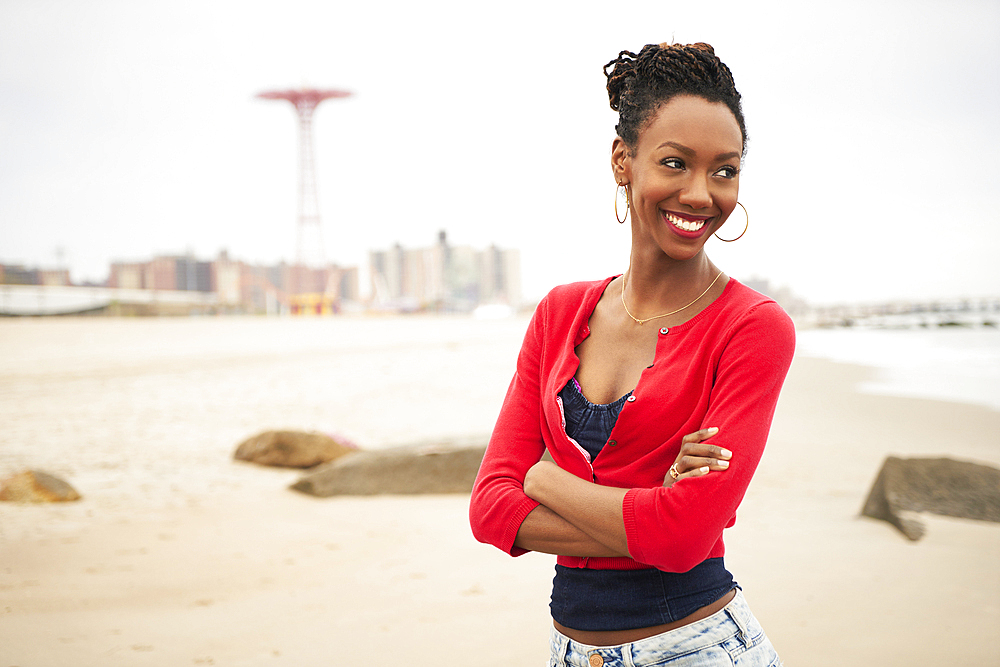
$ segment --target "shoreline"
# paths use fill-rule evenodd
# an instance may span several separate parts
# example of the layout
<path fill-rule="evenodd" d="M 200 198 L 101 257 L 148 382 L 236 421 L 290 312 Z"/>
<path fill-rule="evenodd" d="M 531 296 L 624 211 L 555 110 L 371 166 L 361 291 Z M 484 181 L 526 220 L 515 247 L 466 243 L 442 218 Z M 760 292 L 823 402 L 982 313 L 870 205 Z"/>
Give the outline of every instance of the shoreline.
<path fill-rule="evenodd" d="M 467 524 L 468 495 L 316 499 L 286 490 L 299 473 L 231 462 L 237 435 L 290 409 L 289 423 L 314 419 L 320 410 L 353 416 L 357 423 L 380 418 L 383 403 L 401 423 L 370 431 L 387 444 L 431 429 L 426 413 L 438 403 L 462 401 L 468 417 L 451 429 L 477 429 L 497 411 L 511 371 L 524 324 L 447 329 L 413 324 L 401 345 L 393 329 L 346 354 L 324 353 L 313 343 L 335 332 L 323 327 L 301 327 L 308 340 L 285 352 L 280 337 L 235 341 L 236 350 L 205 369 L 201 351 L 222 345 L 211 338 L 193 353 L 165 347 L 143 366 L 130 366 L 128 348 L 119 366 L 102 367 L 98 355 L 79 359 L 69 371 L 51 360 L 18 361 L 18 376 L 0 374 L 0 391 L 19 405 L 0 409 L 10 427 L 0 439 L 0 475 L 46 450 L 85 498 L 65 505 L 22 506 L 0 503 L 0 660 L 10 665 L 320 665 L 334 659 L 350 664 L 439 664 L 442 647 L 479 665 L 544 664 L 548 643 L 548 597 L 554 558 L 534 553 L 514 559 L 474 540 Z M 913 544 L 887 523 L 859 517 L 861 506 L 885 456 L 948 456 L 1000 466 L 1000 412 L 967 404 L 863 394 L 854 389 L 876 372 L 870 368 L 797 355 L 782 393 L 767 449 L 733 528 L 726 532 L 727 563 L 787 665 L 987 664 L 995 658 L 983 639 L 1000 628 L 1000 525 L 925 515 L 927 535 Z M 375 375 L 346 390 L 308 381 L 292 389 L 286 383 L 316 368 Z M 270 395 L 242 383 L 274 382 L 292 398 L 272 407 Z M 202 388 L 207 406 L 177 396 L 190 382 Z M 388 357 L 407 372 L 396 376 L 385 371 Z M 427 368 L 448 364 L 444 377 L 427 377 Z M 186 432 L 173 423 L 174 411 L 187 419 Z M 156 401 L 181 400 L 165 413 Z M 122 344 L 109 333 L 108 353 Z M 138 394 L 107 404 L 127 389 Z M 220 411 L 234 423 L 218 425 Z"/>
<path fill-rule="evenodd" d="M 822 358 L 842 363 L 859 365 L 873 369 L 873 373 L 857 387 L 862 393 L 905 398 L 920 398 L 977 405 L 1000 411 L 1000 331 L 985 326 L 940 329 L 881 329 L 873 328 L 807 329 L 799 330 L 797 345 L 802 356 Z"/>

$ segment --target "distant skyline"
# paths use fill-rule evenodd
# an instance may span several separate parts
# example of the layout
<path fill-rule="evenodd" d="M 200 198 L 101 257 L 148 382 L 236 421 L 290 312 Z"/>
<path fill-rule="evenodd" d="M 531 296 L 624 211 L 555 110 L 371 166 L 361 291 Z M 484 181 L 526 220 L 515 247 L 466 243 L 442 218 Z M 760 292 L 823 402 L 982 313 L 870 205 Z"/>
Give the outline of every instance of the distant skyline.
<path fill-rule="evenodd" d="M 992 158 L 1000 148 L 1000 3 L 985 0 L 804 3 L 642 2 L 590 10 L 561 2 L 458 3 L 193 2 L 152 3 L 0 0 L 0 262 L 70 267 L 74 280 L 102 280 L 111 262 L 187 251 L 209 259 L 222 250 L 247 262 L 293 261 L 296 235 L 297 130 L 292 109 L 253 98 L 259 91 L 308 85 L 349 90 L 354 96 L 319 107 L 314 125 L 319 196 L 327 259 L 365 269 L 368 251 L 400 243 L 411 248 L 430 245 L 443 228 L 454 244 L 519 248 L 526 298 L 538 298 L 555 284 L 615 274 L 627 269 L 629 231 L 615 222 L 609 152 L 616 116 L 608 107 L 601 67 L 623 49 L 637 51 L 648 41 L 709 41 L 732 70 L 743 96 L 750 140 L 739 196 L 750 213 L 750 231 L 736 244 L 709 243 L 709 255 L 735 278 L 764 277 L 815 304 L 1000 295 L 1000 223 Z"/>

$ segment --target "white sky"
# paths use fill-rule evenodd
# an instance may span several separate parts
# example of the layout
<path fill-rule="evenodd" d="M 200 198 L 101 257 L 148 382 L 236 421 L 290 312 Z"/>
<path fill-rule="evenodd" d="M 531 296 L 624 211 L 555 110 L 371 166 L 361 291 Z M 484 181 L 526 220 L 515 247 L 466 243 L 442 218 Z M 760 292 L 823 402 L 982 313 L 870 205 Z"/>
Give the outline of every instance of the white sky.
<path fill-rule="evenodd" d="M 628 226 L 615 223 L 609 153 L 616 117 L 608 106 L 601 67 L 623 49 L 638 51 L 644 43 L 708 41 L 733 71 L 744 98 L 750 141 L 739 197 L 750 211 L 750 231 L 738 243 L 709 245 L 714 261 L 737 278 L 766 277 L 815 303 L 1000 295 L 1000 219 L 996 204 L 1000 142 L 1000 3 L 993 0 L 822 2 L 504 2 L 271 2 L 0 0 L 0 261 L 55 267 L 62 253 L 76 280 L 106 278 L 108 262 L 190 251 L 207 260 L 224 248 L 240 260 L 268 262 L 294 259 L 296 231 L 296 125 L 290 104 L 253 99 L 257 91 L 306 85 L 352 90 L 354 98 L 324 102 L 315 117 L 318 180 L 328 259 L 360 265 L 372 248 L 429 246 L 443 228 L 453 243 L 521 248 L 526 296 L 539 297 L 557 283 L 621 273 L 628 263 Z"/>

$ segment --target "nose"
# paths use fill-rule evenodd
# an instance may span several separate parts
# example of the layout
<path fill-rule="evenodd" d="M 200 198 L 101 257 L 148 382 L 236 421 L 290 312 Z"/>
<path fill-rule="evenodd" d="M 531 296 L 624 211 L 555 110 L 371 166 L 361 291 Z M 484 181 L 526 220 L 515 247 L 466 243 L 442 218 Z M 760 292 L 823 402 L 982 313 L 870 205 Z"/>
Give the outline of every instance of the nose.
<path fill-rule="evenodd" d="M 695 209 L 700 209 L 710 207 L 713 200 L 708 188 L 708 184 L 707 179 L 696 175 L 692 175 L 688 183 L 679 194 L 679 202 Z"/>

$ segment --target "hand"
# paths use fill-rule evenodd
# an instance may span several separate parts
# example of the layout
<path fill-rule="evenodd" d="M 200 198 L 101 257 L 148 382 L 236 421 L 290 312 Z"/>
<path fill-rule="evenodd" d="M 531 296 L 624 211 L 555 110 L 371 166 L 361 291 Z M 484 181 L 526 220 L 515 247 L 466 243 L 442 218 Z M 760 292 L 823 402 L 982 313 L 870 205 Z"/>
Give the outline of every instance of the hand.
<path fill-rule="evenodd" d="M 706 475 L 713 471 L 725 471 L 729 466 L 729 460 L 732 454 L 729 450 L 702 442 L 718 433 L 720 429 L 716 427 L 706 428 L 687 435 L 682 438 L 682 447 L 672 467 L 679 473 L 677 480 L 669 473 L 665 476 L 663 486 L 668 488 L 679 479 Z"/>

